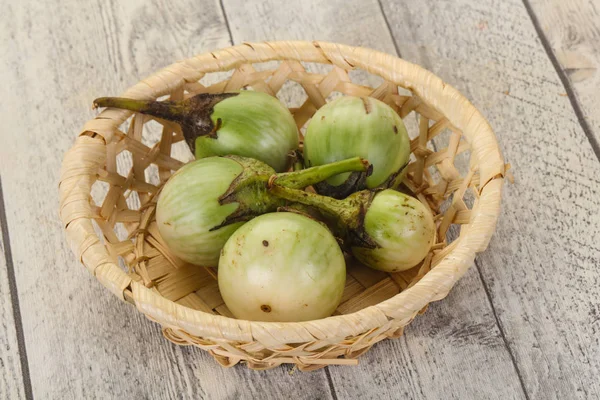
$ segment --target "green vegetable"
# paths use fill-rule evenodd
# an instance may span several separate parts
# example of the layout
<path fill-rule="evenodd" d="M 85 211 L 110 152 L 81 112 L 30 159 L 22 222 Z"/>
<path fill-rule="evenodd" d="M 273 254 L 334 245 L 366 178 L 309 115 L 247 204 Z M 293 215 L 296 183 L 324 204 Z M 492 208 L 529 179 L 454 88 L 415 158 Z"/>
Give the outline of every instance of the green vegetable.
<path fill-rule="evenodd" d="M 429 252 L 435 238 L 436 227 L 431 213 L 423 204 L 414 198 L 389 189 L 375 195 L 366 213 L 364 221 L 364 229 L 378 247 L 374 248 L 356 246 L 352 248 L 353 254 L 363 263 L 373 268 L 390 272 L 407 270 L 420 263 Z"/>
<path fill-rule="evenodd" d="M 226 305 L 236 318 L 263 321 L 303 321 L 323 318 L 331 315 L 340 303 L 345 285 L 346 270 L 344 257 L 335 239 L 329 231 L 319 223 L 307 217 L 298 214 L 281 212 L 262 215 L 252 220 L 236 231 L 225 244 L 219 263 L 218 283 L 220 292 Z"/>
<path fill-rule="evenodd" d="M 373 173 L 368 177 L 359 173 L 350 174 L 346 173 L 331 178 L 315 187 L 318 192 L 336 198 L 344 198 L 357 190 L 380 187 L 395 187 L 402 180 L 404 169 L 408 163 L 410 152 L 410 141 L 403 121 L 393 109 L 386 104 L 374 98 L 343 96 L 327 104 L 317 111 L 309 123 L 304 140 L 304 157 L 306 166 L 321 165 L 357 156 L 367 159 L 373 166 Z"/>
<path fill-rule="evenodd" d="M 275 186 L 269 190 L 279 197 L 317 208 L 335 222 L 335 233 L 344 239 L 345 246 L 363 263 L 372 268 L 389 272 L 403 271 L 413 267 L 423 260 L 430 250 L 435 238 L 436 228 L 432 215 L 426 207 L 416 199 L 392 189 L 375 192 L 367 190 L 355 193 L 343 200 L 339 200 L 299 190 Z"/>
<path fill-rule="evenodd" d="M 188 145 L 197 158 L 212 156 L 236 155 L 253 158 L 263 161 L 279 172 L 287 170 L 291 161 L 288 154 L 298 147 L 298 131 L 294 120 L 289 110 L 274 97 L 261 92 L 249 91 L 243 91 L 234 93 L 212 94 L 200 94 L 182 101 L 145 101 L 121 98 L 100 98 L 93 101 L 96 107 L 112 107 L 126 109 L 154 116 L 179 123 Z"/>
<path fill-rule="evenodd" d="M 272 168 L 257 160 L 236 156 L 210 157 L 194 161 L 185 165 L 172 176 L 163 187 L 157 201 L 156 218 L 159 232 L 171 251 L 177 256 L 190 263 L 207 266 L 217 266 L 219 252 L 231 234 L 245 222 L 258 215 L 273 211 L 286 205 L 286 201 L 270 194 L 267 188 L 271 183 L 292 188 L 303 188 L 341 172 L 366 170 L 366 163 L 358 158 L 351 159 L 336 163 L 294 172 L 276 174 Z"/>

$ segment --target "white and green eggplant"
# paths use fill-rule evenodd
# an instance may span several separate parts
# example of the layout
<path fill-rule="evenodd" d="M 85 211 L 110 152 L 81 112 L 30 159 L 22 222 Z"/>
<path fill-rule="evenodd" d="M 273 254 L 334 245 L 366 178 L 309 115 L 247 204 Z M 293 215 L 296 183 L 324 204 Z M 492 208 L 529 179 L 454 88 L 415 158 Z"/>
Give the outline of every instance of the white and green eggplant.
<path fill-rule="evenodd" d="M 287 188 L 275 185 L 269 190 L 278 197 L 317 208 L 333 221 L 334 232 L 343 239 L 345 247 L 358 259 L 369 267 L 388 272 L 404 271 L 418 265 L 429 252 L 435 240 L 436 228 L 431 212 L 415 198 L 391 189 L 376 191 L 363 190 L 341 200 L 299 190 Z"/>
<path fill-rule="evenodd" d="M 234 233 L 225 244 L 219 263 L 218 283 L 220 292 L 226 305 L 236 318 L 257 321 L 294 322 L 320 319 L 331 315 L 340 303 L 345 286 L 346 270 L 344 257 L 336 240 L 326 227 L 314 220 L 302 215 L 286 212 L 279 212 L 262 215 L 245 224 Z"/>
<path fill-rule="evenodd" d="M 369 160 L 373 167 L 372 174 L 368 177 L 363 173 L 346 173 L 335 176 L 315 186 L 316 192 L 337 198 L 344 198 L 358 190 L 378 188 L 396 187 L 402 180 L 410 155 L 410 141 L 404 123 L 397 113 L 385 103 L 370 97 L 343 96 L 327 104 L 317 111 L 309 123 L 304 140 L 304 160 L 306 166 L 321 165 L 357 156 Z"/>
<path fill-rule="evenodd" d="M 93 101 L 96 107 L 110 107 L 126 109 L 176 122 L 180 125 L 187 144 L 197 159 L 212 156 L 238 155 L 257 159 L 266 163 L 278 172 L 287 170 L 291 162 L 289 154 L 298 147 L 299 140 L 297 127 L 289 110 L 276 98 L 264 93 L 252 91 L 242 91 L 233 93 L 211 94 L 200 94 L 181 101 L 146 101 L 111 97 L 99 98 Z"/>
<path fill-rule="evenodd" d="M 219 252 L 231 234 L 245 222 L 256 216 L 273 211 L 286 205 L 286 200 L 277 197 L 268 192 L 268 186 L 275 184 L 291 188 L 304 188 L 340 172 L 367 170 L 367 163 L 363 160 L 356 158 L 304 170 L 278 174 L 269 166 L 257 160 L 236 156 L 202 158 L 187 164 L 173 174 L 163 187 L 157 200 L 156 217 L 158 229 L 167 246 L 176 256 L 189 263 L 207 266 L 217 266 Z"/>

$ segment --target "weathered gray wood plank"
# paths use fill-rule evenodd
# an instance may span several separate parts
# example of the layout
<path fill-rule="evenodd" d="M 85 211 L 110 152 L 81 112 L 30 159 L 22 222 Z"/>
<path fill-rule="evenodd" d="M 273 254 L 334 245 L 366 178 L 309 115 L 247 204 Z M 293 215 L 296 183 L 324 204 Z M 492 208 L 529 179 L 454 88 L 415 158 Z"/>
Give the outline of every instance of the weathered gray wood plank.
<path fill-rule="evenodd" d="M 564 88 L 540 42 L 524 6 L 520 1 L 434 1 L 411 2 L 410 8 L 392 1 L 383 1 L 384 9 L 401 52 L 406 59 L 423 65 L 466 94 L 486 115 L 495 129 L 508 161 L 514 166 L 515 185 L 507 186 L 497 232 L 488 249 L 478 260 L 481 273 L 530 398 L 599 398 L 600 384 L 597 378 L 600 372 L 600 323 L 598 261 L 600 257 L 600 217 L 598 207 L 600 166 L 567 98 L 563 96 Z"/>
<path fill-rule="evenodd" d="M 529 6 L 558 63 L 568 81 L 568 85 L 572 88 L 575 99 L 596 141 L 600 140 L 600 117 L 597 111 L 600 107 L 600 74 L 597 70 L 600 66 L 600 8 L 598 2 L 593 0 L 564 1 L 560 0 L 528 0 L 524 3 Z"/>
<path fill-rule="evenodd" d="M 408 328 L 403 338 L 378 344 L 361 358 L 360 365 L 354 368 L 328 367 L 338 398 L 524 398 L 519 380 L 502 338 L 477 270 L 472 269 L 444 301 L 433 304 L 425 315 L 418 317 Z M 243 7 L 240 0 L 224 0 L 224 8 L 236 43 L 244 41 L 298 39 L 318 39 L 369 47 L 395 54 L 394 44 L 376 1 L 359 1 L 329 2 L 305 1 L 301 7 L 280 7 L 276 1 L 260 1 Z"/>
<path fill-rule="evenodd" d="M 0 229 L 0 398 L 7 399 L 25 399 L 25 392 L 20 359 L 20 354 L 9 283 L 8 270 L 6 256 L 8 252 L 5 243 L 4 229 Z M 4 218 L 4 205 L 0 203 L 0 228 L 6 229 Z M 2 201 L 2 189 L 0 180 L 0 202 Z"/>
<path fill-rule="evenodd" d="M 157 325 L 148 321 L 132 307 L 120 302 L 101 286 L 77 261 L 66 244 L 58 215 L 57 184 L 61 160 L 85 121 L 93 116 L 90 105 L 96 96 L 117 94 L 155 70 L 180 59 L 229 44 L 229 38 L 218 1 L 202 3 L 187 1 L 174 3 L 158 1 L 100 2 L 85 3 L 65 2 L 58 7 L 48 2 L 29 2 L 25 4 L 5 4 L 0 15 L 0 42 L 9 46 L 0 59 L 0 76 L 4 77 L 0 89 L 2 129 L 0 133 L 0 170 L 3 180 L 7 215 L 34 397 L 39 398 L 223 398 L 332 398 L 325 372 L 290 375 L 286 366 L 271 372 L 252 372 L 243 367 L 225 370 L 199 349 L 177 347 L 164 340 Z M 5 306 L 5 287 L 0 285 L 2 314 Z"/>

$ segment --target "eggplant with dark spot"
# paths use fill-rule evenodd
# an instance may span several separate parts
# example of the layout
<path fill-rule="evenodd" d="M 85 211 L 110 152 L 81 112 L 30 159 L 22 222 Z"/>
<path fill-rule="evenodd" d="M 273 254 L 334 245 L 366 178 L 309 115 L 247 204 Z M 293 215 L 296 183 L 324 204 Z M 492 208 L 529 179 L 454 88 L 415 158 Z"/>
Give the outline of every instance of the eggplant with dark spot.
<path fill-rule="evenodd" d="M 344 291 L 346 276 L 346 267 L 344 257 L 335 239 L 328 229 L 318 222 L 305 216 L 287 212 L 277 212 L 259 216 L 238 229 L 225 244 L 219 263 L 218 284 L 223 299 L 228 308 L 236 318 L 248 320 L 281 322 L 288 321 L 294 322 L 320 319 L 330 316 L 340 303 Z"/>

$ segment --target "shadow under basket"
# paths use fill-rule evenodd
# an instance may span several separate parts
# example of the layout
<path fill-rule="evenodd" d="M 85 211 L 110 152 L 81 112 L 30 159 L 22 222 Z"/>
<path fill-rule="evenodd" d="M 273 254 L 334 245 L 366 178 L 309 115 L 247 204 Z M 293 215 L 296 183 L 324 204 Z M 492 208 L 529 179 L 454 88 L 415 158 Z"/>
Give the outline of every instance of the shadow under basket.
<path fill-rule="evenodd" d="M 437 226 L 437 241 L 423 263 L 408 271 L 390 274 L 369 269 L 348 257 L 347 280 L 343 300 L 333 316 L 320 320 L 292 323 L 253 322 L 233 318 L 219 294 L 215 269 L 191 266 L 171 254 L 158 233 L 154 217 L 157 194 L 168 177 L 192 158 L 177 124 L 124 110 L 107 109 L 88 122 L 63 160 L 60 184 L 60 213 L 71 248 L 88 270 L 119 299 L 132 303 L 150 319 L 162 325 L 165 337 L 178 345 L 195 345 L 209 352 L 222 366 L 232 366 L 241 361 L 253 369 L 269 369 L 284 363 L 294 363 L 302 370 L 311 370 L 332 364 L 356 365 L 356 358 L 382 339 L 400 337 L 405 326 L 432 301 L 441 300 L 472 264 L 476 254 L 486 248 L 497 222 L 506 167 L 491 128 L 482 115 L 458 91 L 424 69 L 396 57 L 372 50 L 324 42 L 298 42 L 249 43 L 205 54 L 170 65 L 127 90 L 120 96 L 141 99 L 181 99 L 200 93 L 228 92 L 243 89 L 261 91 L 277 97 L 289 107 L 301 132 L 313 114 L 328 101 L 340 95 L 370 96 L 386 102 L 404 119 L 411 137 L 411 161 L 404 184 L 434 213 Z"/>

